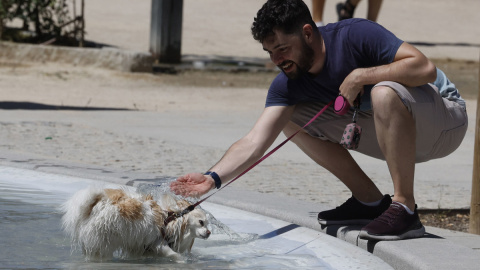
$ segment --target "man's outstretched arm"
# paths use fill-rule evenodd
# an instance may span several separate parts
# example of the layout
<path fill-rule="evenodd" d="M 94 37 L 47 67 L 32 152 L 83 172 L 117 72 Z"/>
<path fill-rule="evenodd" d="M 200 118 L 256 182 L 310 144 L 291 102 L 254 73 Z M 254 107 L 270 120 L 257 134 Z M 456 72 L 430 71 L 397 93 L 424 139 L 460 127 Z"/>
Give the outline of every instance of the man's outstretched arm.
<path fill-rule="evenodd" d="M 222 183 L 225 183 L 232 179 L 245 170 L 260 158 L 273 143 L 290 119 L 294 109 L 294 106 L 272 106 L 265 109 L 253 127 L 248 134 L 230 146 L 222 158 L 209 171 L 215 172 L 220 178 Z M 170 188 L 175 194 L 185 196 L 198 197 L 208 192 L 215 187 L 215 181 L 211 175 L 205 175 L 201 173 L 190 173 L 180 177 L 175 181 L 171 183 Z"/>

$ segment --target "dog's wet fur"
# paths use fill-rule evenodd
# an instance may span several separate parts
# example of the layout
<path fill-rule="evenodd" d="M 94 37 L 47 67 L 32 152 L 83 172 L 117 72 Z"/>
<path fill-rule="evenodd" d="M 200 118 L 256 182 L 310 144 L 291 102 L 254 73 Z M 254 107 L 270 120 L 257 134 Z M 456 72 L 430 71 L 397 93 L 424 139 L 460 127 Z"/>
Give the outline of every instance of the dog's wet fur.
<path fill-rule="evenodd" d="M 177 199 L 170 195 L 164 194 L 159 200 L 154 200 L 153 196 L 141 194 L 131 187 L 106 188 L 93 186 L 75 193 L 62 207 L 63 215 L 63 229 L 71 236 L 73 244 L 81 249 L 87 260 L 103 260 L 112 259 L 115 253 L 124 258 L 136 258 L 144 256 L 158 256 L 172 258 L 178 260 L 182 259 L 181 253 L 190 252 L 195 238 L 207 239 L 211 234 L 207 227 L 207 220 L 206 213 L 198 207 L 183 216 L 174 219 L 166 225 L 164 224 L 169 212 L 178 212 L 190 206 L 189 201 Z"/>

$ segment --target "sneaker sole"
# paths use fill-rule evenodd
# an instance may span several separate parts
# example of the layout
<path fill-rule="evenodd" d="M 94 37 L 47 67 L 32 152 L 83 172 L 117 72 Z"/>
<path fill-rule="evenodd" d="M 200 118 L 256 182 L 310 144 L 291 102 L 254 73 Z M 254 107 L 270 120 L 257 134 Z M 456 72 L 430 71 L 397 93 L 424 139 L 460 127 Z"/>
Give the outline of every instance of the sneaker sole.
<path fill-rule="evenodd" d="M 366 219 L 348 220 L 328 220 L 318 219 L 319 224 L 328 226 L 329 225 L 366 225 L 373 221 L 372 220 Z"/>
<path fill-rule="evenodd" d="M 389 241 L 408 239 L 415 238 L 420 238 L 424 236 L 425 232 L 425 227 L 423 226 L 420 228 L 415 230 L 411 230 L 399 235 L 377 235 L 371 234 L 364 230 L 360 230 L 359 237 L 362 239 L 370 240 Z"/>

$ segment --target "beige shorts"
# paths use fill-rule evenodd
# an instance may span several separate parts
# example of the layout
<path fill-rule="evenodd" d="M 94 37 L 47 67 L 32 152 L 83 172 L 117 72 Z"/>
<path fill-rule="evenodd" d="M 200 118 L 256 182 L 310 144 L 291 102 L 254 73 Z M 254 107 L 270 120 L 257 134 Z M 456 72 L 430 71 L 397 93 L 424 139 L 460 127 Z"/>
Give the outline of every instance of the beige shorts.
<path fill-rule="evenodd" d="M 416 163 L 447 156 L 459 147 L 466 133 L 468 122 L 465 108 L 455 102 L 442 98 L 437 89 L 434 85 L 425 85 L 420 87 L 410 88 L 394 82 L 381 82 L 375 86 L 387 86 L 395 90 L 405 105 L 414 117 L 416 125 Z M 321 139 L 339 143 L 346 125 L 352 122 L 353 111 L 348 112 L 345 116 L 340 116 L 334 113 L 333 109 L 329 108 L 311 124 L 305 128 L 308 134 Z M 363 128 L 359 146 L 355 151 L 380 159 L 385 159 L 377 141 L 372 110 L 359 113 L 357 124 Z M 320 110 L 327 104 L 323 103 L 303 103 L 296 105 L 292 121 L 302 127 Z"/>

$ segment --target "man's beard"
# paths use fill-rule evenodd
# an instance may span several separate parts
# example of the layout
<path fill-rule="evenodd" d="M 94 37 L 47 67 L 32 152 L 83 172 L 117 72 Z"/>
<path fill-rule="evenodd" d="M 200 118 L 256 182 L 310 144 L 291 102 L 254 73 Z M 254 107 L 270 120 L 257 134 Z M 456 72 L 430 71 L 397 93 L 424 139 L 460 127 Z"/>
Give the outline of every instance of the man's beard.
<path fill-rule="evenodd" d="M 282 68 L 281 69 L 284 74 L 290 79 L 294 80 L 299 78 L 308 73 L 308 70 L 310 70 L 313 64 L 314 51 L 313 50 L 306 42 L 302 40 L 302 53 L 301 57 L 298 62 L 298 64 L 295 62 L 291 61 L 293 65 L 297 66 L 296 67 L 296 70 L 287 74 Z M 280 65 L 281 66 L 285 63 L 285 62 Z"/>

